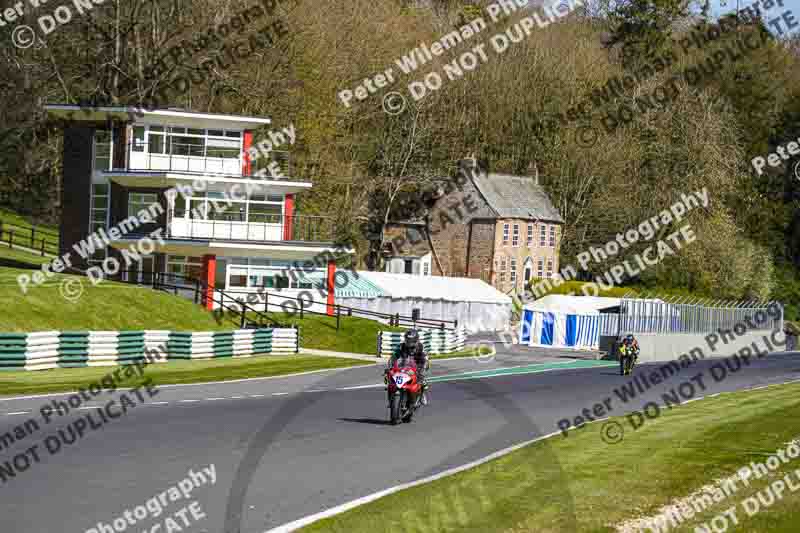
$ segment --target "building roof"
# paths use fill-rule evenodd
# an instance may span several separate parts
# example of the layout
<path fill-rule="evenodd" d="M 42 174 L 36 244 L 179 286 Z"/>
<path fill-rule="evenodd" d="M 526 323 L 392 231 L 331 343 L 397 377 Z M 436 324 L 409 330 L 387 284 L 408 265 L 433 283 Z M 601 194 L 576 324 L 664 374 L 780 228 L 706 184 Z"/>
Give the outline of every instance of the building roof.
<path fill-rule="evenodd" d="M 563 223 L 564 221 L 544 190 L 532 177 L 503 174 L 478 172 L 472 174 L 472 179 L 475 185 L 499 218 L 524 218 Z"/>
<path fill-rule="evenodd" d="M 512 304 L 511 298 L 480 279 L 472 278 L 430 276 L 366 271 L 357 271 L 359 277 L 368 281 L 382 290 L 385 296 L 395 299 L 402 299 L 406 298 L 453 302 L 470 303 Z M 337 289 L 336 296 L 340 295 Z"/>
<path fill-rule="evenodd" d="M 72 104 L 46 104 L 44 108 L 50 116 L 75 121 L 86 121 L 90 122 L 116 119 L 122 121 L 129 121 L 135 117 L 137 122 L 161 124 L 176 124 L 201 127 L 209 124 L 213 124 L 220 128 L 257 128 L 271 123 L 271 119 L 260 117 L 198 112 L 177 108 L 169 108 L 149 109 L 132 106 L 112 106 L 82 107 Z"/>

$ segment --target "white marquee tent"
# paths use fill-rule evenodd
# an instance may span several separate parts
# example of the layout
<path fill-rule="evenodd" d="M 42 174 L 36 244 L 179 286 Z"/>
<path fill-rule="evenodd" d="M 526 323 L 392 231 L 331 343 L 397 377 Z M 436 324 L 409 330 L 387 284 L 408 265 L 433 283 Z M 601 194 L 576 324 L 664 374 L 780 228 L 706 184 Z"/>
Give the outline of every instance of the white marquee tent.
<path fill-rule="evenodd" d="M 381 272 L 357 271 L 358 281 L 336 289 L 336 302 L 342 305 L 378 312 L 411 316 L 413 309 L 420 309 L 420 316 L 426 319 L 447 320 L 456 320 L 469 331 L 500 331 L 508 329 L 512 307 L 512 299 L 480 279 L 413 275 Z M 349 277 L 354 277 L 349 271 L 338 271 L 347 273 Z"/>

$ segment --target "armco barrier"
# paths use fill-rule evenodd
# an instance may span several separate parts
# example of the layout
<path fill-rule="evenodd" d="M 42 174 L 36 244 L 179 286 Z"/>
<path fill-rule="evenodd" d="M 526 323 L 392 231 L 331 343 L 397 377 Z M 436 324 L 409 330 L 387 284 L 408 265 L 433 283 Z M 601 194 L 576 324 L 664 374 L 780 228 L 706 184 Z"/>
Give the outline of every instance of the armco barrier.
<path fill-rule="evenodd" d="M 418 329 L 421 341 L 427 353 L 440 354 L 446 354 L 459 351 L 464 348 L 466 339 L 466 329 L 462 327 L 455 330 L 425 329 Z M 377 352 L 380 357 L 389 357 L 403 341 L 404 332 L 379 331 L 377 341 Z"/>
<path fill-rule="evenodd" d="M 247 357 L 257 354 L 280 353 L 294 353 L 298 351 L 298 331 L 292 328 L 248 329 L 225 332 L 178 332 L 154 330 L 132 331 L 61 332 L 57 331 L 29 333 L 0 333 L 0 370 L 40 370 L 58 368 L 125 365 L 144 359 L 146 353 L 150 354 L 149 359 L 159 363 L 174 360 L 203 359 L 218 357 Z"/>

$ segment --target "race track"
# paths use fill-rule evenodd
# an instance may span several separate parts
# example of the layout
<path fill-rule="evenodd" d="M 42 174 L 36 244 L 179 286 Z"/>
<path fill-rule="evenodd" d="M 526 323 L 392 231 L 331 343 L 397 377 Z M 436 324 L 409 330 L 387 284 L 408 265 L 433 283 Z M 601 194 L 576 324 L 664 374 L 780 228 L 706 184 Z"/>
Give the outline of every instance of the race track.
<path fill-rule="evenodd" d="M 701 372 L 707 375 L 714 360 L 701 361 L 632 400 L 623 403 L 613 391 L 628 381 L 612 366 L 569 368 L 592 363 L 502 351 L 489 363 L 470 359 L 435 361 L 432 403 L 412 424 L 390 427 L 378 366 L 328 371 L 292 377 L 213 384 L 159 387 L 157 395 L 123 415 L 52 454 L 46 451 L 43 440 L 114 396 L 104 394 L 96 400 L 0 449 L 0 462 L 7 461 L 37 443 L 41 460 L 1 484 L 0 532 L 21 533 L 100 531 L 98 522 L 107 524 L 184 479 L 191 468 L 195 473 L 213 463 L 217 481 L 195 488 L 188 499 L 168 503 L 162 514 L 126 523 L 124 531 L 144 532 L 193 501 L 198 501 L 204 516 L 181 528 L 172 531 L 259 533 L 322 510 L 486 456 L 494 451 L 556 431 L 558 420 L 578 416 L 583 409 L 609 398 L 613 417 L 639 408 Z M 707 379 L 702 396 L 800 379 L 800 353 L 772 355 L 718 381 Z M 40 421 L 39 408 L 66 395 L 0 400 L 0 435 L 10 431 L 32 417 Z M 635 374 L 649 374 L 660 365 L 638 365 Z M 600 423 L 579 430 L 600 432 Z M 498 370 L 505 375 L 488 376 Z"/>

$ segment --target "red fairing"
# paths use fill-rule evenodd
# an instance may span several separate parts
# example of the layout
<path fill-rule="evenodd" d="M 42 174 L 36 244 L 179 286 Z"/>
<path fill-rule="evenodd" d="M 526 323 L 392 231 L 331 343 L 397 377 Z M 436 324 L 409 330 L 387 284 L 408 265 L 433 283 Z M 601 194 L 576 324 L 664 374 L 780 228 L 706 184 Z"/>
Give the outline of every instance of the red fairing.
<path fill-rule="evenodd" d="M 415 395 L 421 392 L 421 385 L 418 381 L 416 367 L 412 365 L 405 365 L 399 368 L 396 363 L 393 368 L 390 369 L 388 383 L 390 393 L 394 393 L 397 389 L 404 389 Z"/>

